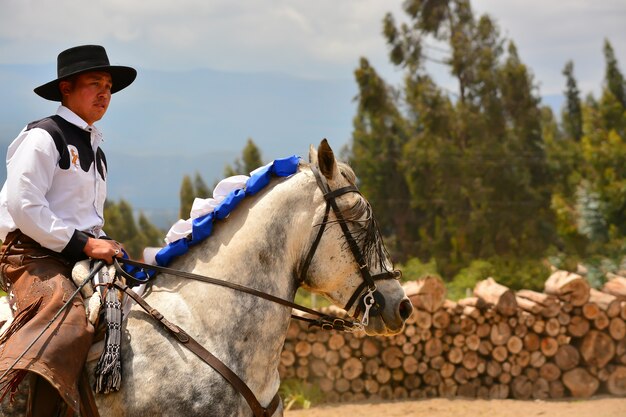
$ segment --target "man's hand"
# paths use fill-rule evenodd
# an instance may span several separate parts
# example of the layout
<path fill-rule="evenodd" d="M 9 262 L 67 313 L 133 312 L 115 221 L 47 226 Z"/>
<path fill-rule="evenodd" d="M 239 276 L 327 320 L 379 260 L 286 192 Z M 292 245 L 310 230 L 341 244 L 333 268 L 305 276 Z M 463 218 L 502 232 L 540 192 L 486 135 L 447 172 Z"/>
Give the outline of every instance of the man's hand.
<path fill-rule="evenodd" d="M 84 253 L 89 257 L 95 259 L 101 259 L 105 261 L 109 264 L 113 263 L 113 258 L 116 257 L 123 258 L 123 251 L 122 253 L 123 246 L 118 242 L 113 240 L 89 238 L 83 250 Z"/>

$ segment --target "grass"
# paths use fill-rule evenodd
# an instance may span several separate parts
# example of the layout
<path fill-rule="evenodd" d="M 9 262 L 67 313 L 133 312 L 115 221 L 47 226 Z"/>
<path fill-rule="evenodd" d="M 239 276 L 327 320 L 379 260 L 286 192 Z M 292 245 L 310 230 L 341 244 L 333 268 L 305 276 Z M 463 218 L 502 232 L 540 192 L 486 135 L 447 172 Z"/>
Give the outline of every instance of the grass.
<path fill-rule="evenodd" d="M 322 296 L 311 293 L 301 288 L 299 288 L 296 294 L 295 299 L 295 303 L 307 307 L 315 309 L 318 308 L 330 306 L 332 303 Z"/>
<path fill-rule="evenodd" d="M 298 379 L 293 378 L 282 381 L 279 391 L 285 405 L 285 410 L 289 410 L 293 408 L 298 409 L 296 408 L 308 409 L 313 405 L 322 402 L 323 398 L 323 395 L 317 386 Z"/>

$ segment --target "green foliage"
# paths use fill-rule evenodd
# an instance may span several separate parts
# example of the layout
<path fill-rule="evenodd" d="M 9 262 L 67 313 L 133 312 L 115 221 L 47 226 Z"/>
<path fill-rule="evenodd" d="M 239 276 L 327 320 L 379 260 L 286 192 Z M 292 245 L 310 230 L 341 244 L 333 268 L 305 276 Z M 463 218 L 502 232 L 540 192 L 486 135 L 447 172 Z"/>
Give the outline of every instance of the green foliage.
<path fill-rule="evenodd" d="M 513 40 L 502 37 L 496 21 L 486 15 L 475 15 L 468 0 L 446 0 L 440 1 L 408 0 L 402 5 L 409 21 L 403 22 L 388 13 L 383 20 L 383 34 L 388 44 L 390 61 L 406 72 L 402 86 L 389 86 L 364 57 L 354 73 L 359 90 L 349 159 L 361 179 L 360 188 L 372 204 L 393 256 L 404 263 L 405 277 L 411 279 L 429 271 L 451 280 L 450 292 L 459 296 L 487 273 L 510 287 L 540 289 L 549 273 L 547 260 L 575 270 L 578 264 L 587 266 L 589 280 L 596 281 L 608 265 L 618 265 L 626 244 L 626 85 L 610 42 L 605 41 L 604 52 L 606 64 L 604 91 L 598 100 L 590 94 L 582 103 L 571 60 L 564 67 L 566 101 L 559 124 L 549 108 L 540 106 L 539 92 L 531 71 L 522 61 Z M 452 91 L 436 84 L 424 65 L 427 61 L 441 65 L 457 80 L 458 90 Z M 417 258 L 432 260 L 423 265 Z M 436 60 L 432 55 L 434 48 L 439 52 Z"/>
<path fill-rule="evenodd" d="M 404 282 L 417 280 L 423 277 L 428 275 L 435 276 L 441 276 L 438 272 L 436 260 L 432 258 L 426 263 L 422 262 L 419 258 L 411 258 L 404 264 L 398 264 L 397 268 L 402 271 L 402 281 Z"/>
<path fill-rule="evenodd" d="M 191 210 L 195 197 L 195 192 L 191 178 L 187 174 L 183 178 L 179 194 L 180 199 L 179 218 L 184 219 L 189 219 Z"/>
<path fill-rule="evenodd" d="M 572 61 L 568 61 L 563 71 L 563 74 L 566 78 L 566 85 L 567 87 L 564 93 L 566 98 L 566 103 L 563 112 L 563 126 L 566 133 L 574 140 L 579 141 L 582 136 L 582 110 L 580 96 L 580 92 L 578 89 L 576 80 L 573 73 L 574 65 Z"/>
<path fill-rule="evenodd" d="M 143 249 L 148 246 L 154 246 L 158 247 L 163 245 L 163 238 L 166 233 L 150 223 L 143 213 L 139 213 L 138 220 L 136 221 L 131 205 L 123 199 L 117 203 L 109 201 L 105 203 L 104 211 L 105 223 L 104 230 L 107 236 L 122 243 L 132 259 L 141 259 L 143 254 Z"/>
<path fill-rule="evenodd" d="M 361 188 L 370 201 L 386 235 L 391 237 L 393 254 L 403 260 L 419 254 L 422 259 L 435 259 L 441 274 L 451 276 L 474 259 L 507 256 L 520 253 L 540 258 L 556 236 L 551 201 L 552 178 L 542 128 L 544 117 L 531 73 L 522 62 L 513 43 L 502 38 L 495 22 L 487 15 L 475 17 L 469 3 L 464 0 L 433 2 L 410 0 L 403 4 L 411 23 L 398 26 L 391 14 L 385 17 L 383 31 L 389 45 L 391 62 L 406 69 L 403 91 L 397 92 L 386 84 L 364 58 L 355 73 L 359 89 L 358 110 L 354 123 L 351 162 L 361 179 Z M 429 58 L 425 49 L 431 39 L 447 45 L 450 57 L 441 61 L 458 81 L 458 93 L 451 93 L 435 84 L 422 63 Z"/>
<path fill-rule="evenodd" d="M 179 195 L 180 197 L 180 202 L 179 217 L 183 219 L 188 219 L 194 202 L 195 198 L 207 198 L 211 196 L 212 192 L 206 184 L 199 173 L 197 171 L 192 182 L 191 176 L 185 175 L 182 181 Z"/>
<path fill-rule="evenodd" d="M 311 308 L 320 308 L 330 306 L 331 302 L 324 297 L 320 295 L 314 294 L 302 288 L 299 288 L 296 293 L 294 302 L 300 305 Z"/>
<path fill-rule="evenodd" d="M 358 97 L 359 112 L 354 120 L 353 140 L 351 149 L 350 162 L 360 177 L 360 189 L 369 200 L 378 219 L 385 228 L 385 234 L 394 236 L 394 245 L 390 244 L 390 250 L 401 258 L 403 254 L 409 252 L 414 248 L 409 244 L 415 240 L 411 233 L 414 228 L 414 217 L 411 209 L 408 188 L 402 169 L 402 150 L 406 140 L 406 124 L 393 100 L 393 93 L 365 59 L 361 59 L 359 68 L 354 72 L 361 92 Z"/>
<path fill-rule="evenodd" d="M 469 266 L 461 269 L 451 282 L 446 283 L 448 298 L 452 300 L 456 300 L 469 296 L 478 281 L 495 276 L 496 270 L 493 264 L 484 260 L 478 259 L 472 261 Z M 499 279 L 493 278 L 496 279 L 499 283 Z"/>
<path fill-rule="evenodd" d="M 299 408 L 306 409 L 310 408 L 312 405 L 317 404 L 323 401 L 323 395 L 318 386 L 308 382 L 293 378 L 281 381 L 279 392 L 283 400 L 285 410 L 295 409 Z"/>
<path fill-rule="evenodd" d="M 621 104 L 622 108 L 626 108 L 626 83 L 624 77 L 619 68 L 612 46 L 608 40 L 605 40 L 604 49 L 604 54 L 606 62 L 605 80 L 607 89 L 617 100 Z"/>
<path fill-rule="evenodd" d="M 588 183 L 582 183 L 576 194 L 576 211 L 578 214 L 578 231 L 581 235 L 585 236 L 591 241 L 605 242 L 608 238 L 608 234 L 607 225 L 603 213 L 603 203 L 598 193 L 591 191 Z"/>
<path fill-rule="evenodd" d="M 242 152 L 242 157 L 235 160 L 233 166 L 226 165 L 224 172 L 226 177 L 237 175 L 248 175 L 257 168 L 263 165 L 260 150 L 251 138 L 249 138 Z"/>
<path fill-rule="evenodd" d="M 527 289 L 538 291 L 543 291 L 545 282 L 551 273 L 549 265 L 544 260 L 529 258 L 525 258 L 522 256 L 514 257 L 500 257 L 489 260 L 494 265 L 495 271 L 492 276 L 498 282 L 514 290 Z"/>
<path fill-rule="evenodd" d="M 205 199 L 211 197 L 212 193 L 206 183 L 197 171 L 194 177 L 193 187 L 195 195 L 198 198 Z"/>
<path fill-rule="evenodd" d="M 153 246 L 159 246 L 163 244 L 165 235 L 164 231 L 152 224 L 144 214 L 141 211 L 138 218 L 138 228 L 145 237 L 148 245 Z"/>
<path fill-rule="evenodd" d="M 460 270 L 450 282 L 446 283 L 448 294 L 448 298 L 455 300 L 471 295 L 473 289 L 478 281 L 491 277 L 499 283 L 508 287 L 514 290 L 525 289 L 529 289 L 539 291 L 543 291 L 543 284 L 550 274 L 550 269 L 545 263 L 534 259 L 526 259 L 515 257 L 510 258 L 498 257 L 487 260 L 481 259 L 473 260 L 468 266 Z"/>

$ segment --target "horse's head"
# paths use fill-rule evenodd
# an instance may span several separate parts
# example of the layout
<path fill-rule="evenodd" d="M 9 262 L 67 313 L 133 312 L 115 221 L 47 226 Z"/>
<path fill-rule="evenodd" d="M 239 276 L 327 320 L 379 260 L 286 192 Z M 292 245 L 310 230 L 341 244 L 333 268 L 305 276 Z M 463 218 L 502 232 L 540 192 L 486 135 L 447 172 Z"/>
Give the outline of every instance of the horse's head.
<path fill-rule="evenodd" d="M 361 321 L 367 334 L 374 335 L 391 335 L 401 331 L 406 320 L 412 312 L 412 306 L 398 280 L 400 272 L 394 271 L 369 203 L 357 190 L 355 173 L 345 164 L 336 161 L 332 150 L 325 139 L 316 151 L 312 146 L 309 155 L 311 172 L 317 187 L 315 194 L 316 211 L 310 245 L 300 272 L 300 277 L 303 287 L 322 294 L 338 305 L 345 308 L 352 316 Z"/>

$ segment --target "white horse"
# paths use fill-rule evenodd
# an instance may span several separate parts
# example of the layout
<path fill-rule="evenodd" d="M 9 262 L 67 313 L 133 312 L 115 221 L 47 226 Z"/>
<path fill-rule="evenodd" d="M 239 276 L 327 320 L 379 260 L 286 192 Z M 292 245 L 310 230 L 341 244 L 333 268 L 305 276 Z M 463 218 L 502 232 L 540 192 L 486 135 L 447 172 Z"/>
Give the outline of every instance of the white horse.
<path fill-rule="evenodd" d="M 173 262 L 171 268 L 226 280 L 292 301 L 299 286 L 323 295 L 339 306 L 345 306 L 357 291 L 357 298 L 348 311 L 361 321 L 366 310 L 361 300 L 371 286 L 362 286 L 364 278 L 342 228 L 344 224 L 363 256 L 367 276 L 391 276 L 392 266 L 372 217 L 369 204 L 358 192 L 352 192 L 356 179 L 348 165 L 336 162 L 332 151 L 324 139 L 317 151 L 311 147 L 309 164 L 301 163 L 296 174 L 288 178 L 273 179 L 259 194 L 247 198 L 224 220 L 215 224 L 213 235 Z M 274 399 L 279 387 L 278 367 L 291 312 L 289 308 L 248 294 L 173 275 L 159 274 L 154 281 L 145 301 L 183 329 L 241 378 L 265 408 Z M 95 396 L 101 417 L 253 416 L 250 405 L 223 377 L 180 344 L 140 307 L 134 306 L 128 316 L 123 334 L 122 351 L 123 382 L 120 392 Z M 375 280 L 378 310 L 371 309 L 364 331 L 370 335 L 391 335 L 400 332 L 412 311 L 411 305 L 398 281 L 394 279 Z M 317 169 L 331 190 L 351 189 L 336 196 L 339 219 L 332 209 L 324 223 L 327 203 L 314 174 Z M 280 404 L 272 416 L 284 415 Z"/>

